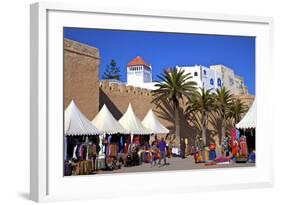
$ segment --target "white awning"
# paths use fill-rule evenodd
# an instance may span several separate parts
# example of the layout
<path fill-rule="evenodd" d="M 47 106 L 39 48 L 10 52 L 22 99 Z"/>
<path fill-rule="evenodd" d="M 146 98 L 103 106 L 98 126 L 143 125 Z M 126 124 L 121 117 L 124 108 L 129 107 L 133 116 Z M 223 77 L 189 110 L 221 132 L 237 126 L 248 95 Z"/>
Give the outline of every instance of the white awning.
<path fill-rule="evenodd" d="M 102 132 L 108 134 L 117 134 L 115 133 L 130 134 L 125 130 L 127 129 L 123 128 L 121 124 L 116 120 L 108 109 L 106 105 L 104 104 L 102 108 L 96 116 L 92 121 L 93 124 Z"/>
<path fill-rule="evenodd" d="M 95 135 L 100 134 L 100 131 L 84 116 L 76 105 L 73 100 L 72 100 L 68 107 L 66 108 L 65 112 L 64 127 L 65 125 L 64 132 L 65 130 L 65 135 Z"/>
<path fill-rule="evenodd" d="M 169 133 L 169 130 L 161 124 L 157 117 L 156 116 L 151 109 L 150 109 L 143 120 L 142 123 L 144 126 L 146 128 L 152 132 L 152 133 L 157 134 L 165 134 Z"/>
<path fill-rule="evenodd" d="M 126 112 L 124 114 L 120 119 L 119 121 L 121 125 L 125 128 L 128 133 L 133 134 L 138 134 L 143 135 L 152 134 L 152 132 L 146 129 L 141 122 L 137 117 L 134 112 L 130 103 L 129 105 Z"/>
<path fill-rule="evenodd" d="M 236 128 L 240 129 L 255 128 L 256 128 L 256 120 L 257 116 L 256 111 L 256 101 L 255 99 L 252 105 L 246 114 L 241 121 L 237 124 L 236 123 Z"/>

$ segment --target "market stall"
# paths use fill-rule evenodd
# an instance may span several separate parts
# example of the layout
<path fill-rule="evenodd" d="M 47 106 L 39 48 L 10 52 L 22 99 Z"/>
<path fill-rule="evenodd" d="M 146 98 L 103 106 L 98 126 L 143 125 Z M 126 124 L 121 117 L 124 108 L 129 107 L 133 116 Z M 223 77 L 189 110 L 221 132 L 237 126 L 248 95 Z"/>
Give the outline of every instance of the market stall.
<path fill-rule="evenodd" d="M 146 136 L 152 134 L 152 131 L 151 131 L 144 127 L 144 126 L 135 114 L 132 108 L 131 104 L 130 103 L 126 111 L 123 116 L 119 119 L 119 123 L 125 128 L 127 132 L 131 134 L 131 139 L 132 143 L 134 141 L 134 137 L 142 136 Z M 139 143 L 139 141 L 137 137 L 135 141 L 138 143 Z"/>
<path fill-rule="evenodd" d="M 257 114 L 256 101 L 255 99 L 252 105 L 249 110 L 243 118 L 237 125 L 236 123 L 236 128 L 239 129 L 240 135 L 240 154 L 245 155 L 249 155 L 249 161 L 254 162 L 256 161 L 252 159 L 256 158 L 255 157 L 255 134 L 256 122 Z"/>
<path fill-rule="evenodd" d="M 99 148 L 99 135 L 101 133 L 81 112 L 73 100 L 66 109 L 64 115 L 64 159 L 65 165 L 64 174 L 65 176 L 69 175 L 90 174 L 94 172 L 96 168 L 95 160 L 98 154 Z"/>
<path fill-rule="evenodd" d="M 118 153 L 121 157 L 125 146 L 125 144 L 127 141 L 127 135 L 129 138 L 129 134 L 128 132 L 113 116 L 105 104 L 104 104 L 102 108 L 92 121 L 93 124 L 103 133 L 102 138 L 100 145 L 102 149 L 99 155 L 99 162 L 100 168 L 104 168 L 106 167 L 102 164 L 109 166 L 113 168 L 117 166 L 117 163 Z"/>
<path fill-rule="evenodd" d="M 143 126 L 152 132 L 155 138 L 150 140 L 157 141 L 159 142 L 159 140 L 157 137 L 157 135 L 166 135 L 170 132 L 169 131 L 164 125 L 163 126 L 157 117 L 152 110 L 153 109 L 150 109 L 144 118 L 142 122 Z M 156 152 L 157 153 L 152 153 L 153 151 L 150 149 L 146 151 L 144 157 L 143 155 L 144 161 L 150 161 L 146 159 L 148 158 L 154 154 L 159 157 L 159 151 L 157 148 L 154 152 Z M 167 156 L 170 157 L 172 156 L 173 151 L 178 151 L 178 148 L 174 147 L 174 148 L 168 146 L 167 149 Z"/>
<path fill-rule="evenodd" d="M 125 128 L 128 133 L 130 133 L 131 137 L 130 142 L 131 140 L 131 142 L 128 148 L 128 152 L 130 153 L 129 157 L 128 162 L 132 161 L 132 165 L 137 165 L 140 160 L 140 154 L 137 155 L 136 153 L 141 153 L 140 149 L 141 150 L 145 149 L 145 145 L 149 145 L 149 140 L 151 133 L 153 132 L 144 127 L 144 126 L 137 116 L 135 114 L 132 108 L 131 104 L 130 103 L 126 111 L 123 116 L 119 119 L 120 124 Z"/>

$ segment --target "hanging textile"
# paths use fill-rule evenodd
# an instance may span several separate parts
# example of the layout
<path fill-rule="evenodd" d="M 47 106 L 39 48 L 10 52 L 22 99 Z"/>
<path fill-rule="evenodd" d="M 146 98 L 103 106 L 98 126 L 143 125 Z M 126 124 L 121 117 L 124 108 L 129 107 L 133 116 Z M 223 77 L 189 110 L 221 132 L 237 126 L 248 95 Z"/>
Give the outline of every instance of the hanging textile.
<path fill-rule="evenodd" d="M 124 145 L 124 137 L 122 135 L 120 138 L 120 149 L 122 149 Z"/>
<path fill-rule="evenodd" d="M 75 145 L 73 150 L 73 154 L 72 158 L 74 159 L 78 159 L 76 152 L 77 152 L 78 146 L 79 145 Z"/>
<path fill-rule="evenodd" d="M 97 155 L 97 145 L 95 144 L 93 144 L 91 145 L 92 149 L 92 157 Z"/>
<path fill-rule="evenodd" d="M 67 143 L 67 138 L 68 137 L 64 136 L 64 160 L 67 161 L 68 160 L 67 153 L 67 148 L 68 150 Z"/>
<path fill-rule="evenodd" d="M 105 146 L 103 142 L 105 141 L 105 133 L 104 135 L 100 135 L 101 139 L 99 141 L 99 145 L 101 149 L 100 148 L 99 155 L 103 155 L 105 152 Z"/>
<path fill-rule="evenodd" d="M 240 132 L 237 128 L 236 130 L 236 139 L 239 140 L 240 138 Z"/>
<path fill-rule="evenodd" d="M 244 136 L 240 138 L 240 155 L 243 156 L 247 156 L 248 155 L 247 148 L 246 137 Z"/>
<path fill-rule="evenodd" d="M 109 146 L 109 150 L 108 155 L 111 157 L 117 157 L 118 145 L 116 144 L 110 144 Z"/>
<path fill-rule="evenodd" d="M 87 150 L 86 159 L 87 160 L 91 159 L 93 154 L 92 148 L 92 144 L 88 144 L 87 146 Z"/>
<path fill-rule="evenodd" d="M 84 159 L 88 160 L 89 158 L 88 159 L 89 152 L 88 154 L 89 149 L 87 148 L 89 148 L 87 144 L 86 146 L 86 158 Z"/>
<path fill-rule="evenodd" d="M 112 136 L 110 134 L 108 137 L 108 143 L 111 143 Z"/>
<path fill-rule="evenodd" d="M 235 157 L 237 157 L 239 153 L 239 143 L 237 139 L 235 139 L 232 146 L 232 155 Z"/>
<path fill-rule="evenodd" d="M 78 147 L 78 157 L 81 159 L 83 155 L 83 147 L 81 143 Z"/>
<path fill-rule="evenodd" d="M 80 161 L 78 165 L 79 167 L 79 174 L 82 175 L 87 174 L 87 170 L 88 166 L 87 161 L 82 160 L 84 161 Z"/>
<path fill-rule="evenodd" d="M 141 137 L 139 136 L 134 136 L 134 143 L 138 145 L 142 144 L 141 143 Z"/>
<path fill-rule="evenodd" d="M 129 144 L 126 142 L 124 146 L 124 153 L 127 154 L 128 152 Z"/>

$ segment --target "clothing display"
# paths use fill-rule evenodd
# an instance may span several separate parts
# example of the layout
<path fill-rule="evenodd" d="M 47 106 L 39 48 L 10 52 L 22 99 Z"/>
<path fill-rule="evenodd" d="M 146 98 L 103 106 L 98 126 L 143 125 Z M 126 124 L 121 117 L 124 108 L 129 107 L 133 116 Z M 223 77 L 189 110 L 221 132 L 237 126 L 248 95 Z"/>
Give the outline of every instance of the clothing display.
<path fill-rule="evenodd" d="M 127 154 L 128 153 L 129 145 L 128 143 L 125 143 L 123 152 Z"/>
<path fill-rule="evenodd" d="M 77 169 L 78 167 L 78 174 L 81 175 L 89 174 L 88 164 L 89 166 L 88 161 L 84 160 L 80 161 L 78 163 Z"/>
<path fill-rule="evenodd" d="M 141 143 L 141 139 L 140 136 L 134 136 L 134 143 L 138 145 L 142 144 Z"/>
<path fill-rule="evenodd" d="M 75 145 L 74 149 L 73 150 L 73 154 L 72 158 L 74 159 L 78 159 L 76 152 L 77 152 L 78 146 L 79 145 Z"/>
<path fill-rule="evenodd" d="M 237 128 L 236 130 L 236 139 L 239 140 L 240 138 L 240 132 Z"/>
<path fill-rule="evenodd" d="M 230 140 L 229 136 L 226 136 L 223 140 L 222 145 L 223 151 L 225 154 L 225 156 L 229 156 L 229 152 L 231 151 L 230 148 Z"/>
<path fill-rule="evenodd" d="M 68 159 L 67 153 L 68 145 L 68 141 L 66 136 L 64 136 L 64 161 L 67 161 Z"/>
<path fill-rule="evenodd" d="M 105 162 L 105 158 L 97 158 L 96 169 L 105 169 L 106 167 Z"/>
<path fill-rule="evenodd" d="M 72 175 L 72 172 L 73 168 L 71 164 L 72 163 L 66 162 L 65 161 L 64 168 L 64 176 L 68 176 Z"/>
<path fill-rule="evenodd" d="M 96 158 L 98 154 L 99 148 L 98 149 L 99 146 L 95 143 L 99 143 L 99 140 L 96 140 L 96 138 L 93 138 L 82 136 L 81 137 L 71 141 L 70 143 L 73 148 L 72 154 L 70 155 L 71 157 L 69 162 L 65 161 L 64 170 L 64 174 L 65 176 L 76 175 L 82 175 L 91 174 L 95 171 L 97 166 L 96 163 L 97 163 Z M 77 143 L 78 144 L 73 144 L 73 143 Z"/>
<path fill-rule="evenodd" d="M 120 138 L 120 143 L 119 141 L 120 145 L 120 149 L 123 149 L 124 145 L 124 137 L 122 135 Z"/>
<path fill-rule="evenodd" d="M 81 144 L 79 145 L 78 146 L 78 156 L 79 160 L 83 160 L 86 159 L 86 153 L 87 151 L 85 145 Z"/>
<path fill-rule="evenodd" d="M 111 143 L 112 136 L 110 135 L 109 134 L 107 142 L 110 143 Z"/>
<path fill-rule="evenodd" d="M 231 146 L 233 146 L 234 141 L 236 138 L 236 129 L 235 128 L 231 128 L 230 131 L 231 142 Z"/>
<path fill-rule="evenodd" d="M 240 155 L 243 156 L 247 156 L 248 155 L 247 148 L 246 137 L 244 136 L 240 138 Z"/>
<path fill-rule="evenodd" d="M 201 151 L 202 157 L 202 161 L 204 162 L 209 160 L 209 151 L 205 149 Z"/>
<path fill-rule="evenodd" d="M 214 160 L 216 159 L 216 151 L 214 150 L 210 150 L 209 155 L 209 160 L 215 161 Z"/>
<path fill-rule="evenodd" d="M 116 144 L 109 144 L 108 147 L 108 156 L 113 157 L 117 157 L 118 147 L 118 145 Z"/>
<path fill-rule="evenodd" d="M 252 151 L 249 156 L 249 162 L 251 163 L 255 163 L 255 157 L 256 159 L 255 155 L 255 151 Z"/>
<path fill-rule="evenodd" d="M 239 153 L 239 141 L 238 143 L 237 139 L 235 139 L 232 145 L 232 155 L 235 157 L 237 157 Z"/>

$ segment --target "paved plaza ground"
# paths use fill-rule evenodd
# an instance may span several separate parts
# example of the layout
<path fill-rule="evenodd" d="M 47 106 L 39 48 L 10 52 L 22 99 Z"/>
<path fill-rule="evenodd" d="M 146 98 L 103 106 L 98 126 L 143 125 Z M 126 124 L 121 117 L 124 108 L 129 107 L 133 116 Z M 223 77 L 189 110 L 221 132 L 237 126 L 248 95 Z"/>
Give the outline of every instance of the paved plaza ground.
<path fill-rule="evenodd" d="M 194 160 L 192 156 L 188 156 L 188 157 L 184 159 L 177 157 L 175 157 L 167 158 L 167 163 L 168 161 L 169 165 L 159 167 L 158 165 L 154 166 L 152 166 L 148 163 L 142 163 L 142 164 L 138 166 L 126 167 L 121 167 L 121 169 L 117 169 L 112 171 L 103 171 L 101 170 L 96 173 L 99 174 L 103 174 L 122 173 L 143 172 L 165 171 L 167 171 L 186 170 L 201 169 L 205 169 L 224 168 L 245 167 L 255 167 L 255 164 L 251 163 L 236 163 L 232 162 L 229 164 L 211 165 L 207 166 L 203 163 L 194 163 Z"/>

